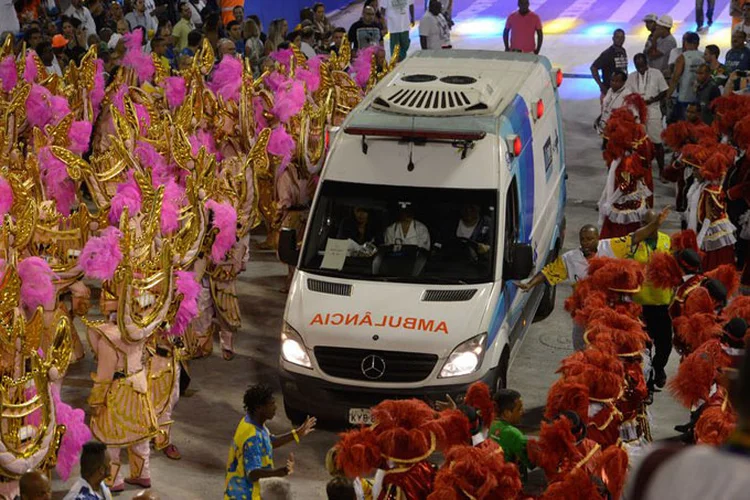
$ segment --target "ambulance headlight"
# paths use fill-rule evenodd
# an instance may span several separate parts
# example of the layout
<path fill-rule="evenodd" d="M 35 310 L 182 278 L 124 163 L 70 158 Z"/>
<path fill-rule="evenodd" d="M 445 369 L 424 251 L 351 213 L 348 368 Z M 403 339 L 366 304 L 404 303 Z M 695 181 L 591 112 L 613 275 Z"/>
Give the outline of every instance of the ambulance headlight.
<path fill-rule="evenodd" d="M 301 337 L 290 325 L 285 322 L 281 334 L 281 346 L 282 358 L 286 361 L 295 365 L 307 368 L 312 368 L 311 361 Z"/>
<path fill-rule="evenodd" d="M 470 374 L 476 371 L 480 367 L 486 348 L 485 343 L 488 334 L 484 333 L 466 341 L 455 348 L 448 358 L 443 367 L 440 374 L 439 378 L 448 378 Z"/>

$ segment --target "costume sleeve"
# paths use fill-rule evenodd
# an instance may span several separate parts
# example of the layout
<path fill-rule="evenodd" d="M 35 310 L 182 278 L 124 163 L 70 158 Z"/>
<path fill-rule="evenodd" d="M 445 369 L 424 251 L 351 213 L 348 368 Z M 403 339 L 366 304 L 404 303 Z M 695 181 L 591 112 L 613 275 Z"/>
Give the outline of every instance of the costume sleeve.
<path fill-rule="evenodd" d="M 567 268 L 561 256 L 557 256 L 559 257 L 543 268 L 542 273 L 549 284 L 554 286 L 567 280 L 569 275 Z"/>
<path fill-rule="evenodd" d="M 260 436 L 256 433 L 245 441 L 243 448 L 244 473 L 247 475 L 253 471 L 263 468 L 262 453 L 262 449 L 260 440 Z"/>
<path fill-rule="evenodd" d="M 657 93 L 657 95 L 663 92 L 668 90 L 669 86 L 666 81 L 661 71 L 652 71 L 652 74 L 655 78 L 655 82 Z"/>

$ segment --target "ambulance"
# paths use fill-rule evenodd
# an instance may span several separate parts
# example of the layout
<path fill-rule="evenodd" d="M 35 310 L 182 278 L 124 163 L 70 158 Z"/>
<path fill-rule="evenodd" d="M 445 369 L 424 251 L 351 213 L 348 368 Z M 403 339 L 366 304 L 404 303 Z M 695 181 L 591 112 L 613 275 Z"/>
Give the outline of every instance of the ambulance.
<path fill-rule="evenodd" d="M 280 260 L 297 266 L 284 312 L 281 334 L 280 376 L 286 414 L 295 423 L 310 414 L 335 423 L 370 424 L 370 408 L 385 399 L 421 398 L 431 403 L 462 395 L 473 382 L 485 381 L 493 391 L 505 387 L 510 364 L 532 320 L 548 315 L 554 307 L 555 288 L 541 287 L 527 294 L 516 288 L 515 281 L 529 277 L 557 257 L 564 240 L 566 189 L 565 149 L 558 90 L 563 76 L 545 57 L 510 52 L 444 50 L 418 52 L 399 65 L 352 111 L 331 141 L 301 246 L 294 230 L 282 230 L 279 243 Z"/>

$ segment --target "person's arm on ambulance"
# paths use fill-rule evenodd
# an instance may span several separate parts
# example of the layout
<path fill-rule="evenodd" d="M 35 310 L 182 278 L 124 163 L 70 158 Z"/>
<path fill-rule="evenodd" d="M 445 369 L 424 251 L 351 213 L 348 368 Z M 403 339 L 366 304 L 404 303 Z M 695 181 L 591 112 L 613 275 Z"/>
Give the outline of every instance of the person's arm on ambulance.
<path fill-rule="evenodd" d="M 515 285 L 524 292 L 528 292 L 540 284 L 547 283 L 551 285 L 555 285 L 568 279 L 568 271 L 562 258 L 560 255 L 556 260 L 544 267 L 542 271 L 538 273 L 527 282 L 518 281 L 514 281 Z"/>

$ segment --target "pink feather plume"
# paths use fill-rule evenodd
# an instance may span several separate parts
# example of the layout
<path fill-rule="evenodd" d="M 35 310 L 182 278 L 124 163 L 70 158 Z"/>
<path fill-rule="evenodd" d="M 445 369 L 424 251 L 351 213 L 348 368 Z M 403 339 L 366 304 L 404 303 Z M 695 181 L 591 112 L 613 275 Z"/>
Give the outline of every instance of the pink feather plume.
<path fill-rule="evenodd" d="M 220 152 L 218 150 L 213 135 L 204 129 L 198 129 L 194 135 L 190 136 L 191 150 L 193 156 L 197 156 L 201 147 L 204 147 L 207 153 L 214 154 L 217 161 L 221 161 L 223 158 Z"/>
<path fill-rule="evenodd" d="M 264 114 L 265 106 L 265 101 L 261 98 L 257 96 L 253 98 L 253 108 L 257 131 L 261 130 L 268 127 L 268 123 L 266 119 Z"/>
<path fill-rule="evenodd" d="M 231 204 L 226 202 L 220 203 L 214 200 L 208 200 L 205 207 L 213 212 L 213 223 L 219 230 L 213 245 L 211 255 L 212 260 L 216 263 L 223 261 L 227 253 L 233 246 L 236 242 L 237 218 L 237 213 L 235 209 Z"/>
<path fill-rule="evenodd" d="M 308 69 L 314 73 L 319 74 L 320 68 L 323 61 L 327 60 L 329 56 L 324 54 L 315 56 L 314 58 L 307 60 Z"/>
<path fill-rule="evenodd" d="M 118 225 L 123 212 L 126 206 L 130 217 L 141 211 L 142 201 L 142 193 L 135 180 L 132 171 L 128 171 L 126 180 L 117 186 L 116 194 L 112 198 L 110 204 L 110 211 L 108 215 L 109 224 Z"/>
<path fill-rule="evenodd" d="M 4 216 L 9 213 L 12 206 L 13 200 L 13 191 L 9 183 L 4 177 L 0 176 L 0 222 Z"/>
<path fill-rule="evenodd" d="M 76 203 L 76 183 L 69 177 L 65 164 L 53 155 L 49 147 L 43 147 L 39 153 L 39 164 L 42 183 L 48 198 L 54 200 L 58 211 L 63 215 L 68 216 L 71 212 Z"/>
<path fill-rule="evenodd" d="M 104 76 L 104 63 L 102 59 L 96 59 L 95 64 L 95 70 L 94 85 L 90 95 L 95 114 L 98 115 L 100 111 L 100 107 L 105 95 L 105 88 L 106 84 Z"/>
<path fill-rule="evenodd" d="M 277 71 L 274 71 L 265 77 L 264 81 L 266 85 L 270 91 L 275 93 L 280 88 L 289 82 L 290 80 L 287 76 Z"/>
<path fill-rule="evenodd" d="M 18 76 L 16 63 L 13 55 L 8 55 L 0 61 L 0 80 L 2 80 L 2 87 L 4 92 L 11 92 L 18 82 Z"/>
<path fill-rule="evenodd" d="M 289 163 L 296 147 L 296 143 L 283 126 L 279 126 L 272 130 L 267 148 L 268 152 L 276 156 L 281 156 L 282 160 L 280 165 L 278 174 L 282 173 Z"/>
<path fill-rule="evenodd" d="M 180 210 L 184 203 L 185 192 L 174 180 L 170 180 L 165 184 L 164 197 L 160 219 L 161 229 L 162 233 L 167 234 L 173 233 L 180 228 L 179 220 Z"/>
<path fill-rule="evenodd" d="M 372 59 L 375 53 L 380 48 L 376 46 L 372 46 L 359 51 L 357 56 L 351 66 L 351 70 L 354 74 L 353 78 L 359 87 L 364 88 L 366 85 L 370 77 L 372 68 Z"/>
<path fill-rule="evenodd" d="M 49 90 L 37 84 L 33 84 L 26 102 L 27 119 L 30 124 L 41 129 L 52 121 L 53 115 L 52 103 L 51 100 L 53 96 Z"/>
<path fill-rule="evenodd" d="M 57 278 L 47 262 L 40 257 L 27 257 L 19 262 L 17 268 L 19 276 L 21 280 L 21 300 L 26 309 L 30 311 L 36 310 L 40 306 L 48 308 L 54 308 L 56 293 L 55 286 L 53 280 Z"/>
<path fill-rule="evenodd" d="M 123 84 L 118 87 L 116 91 L 112 96 L 111 101 L 114 106 L 120 113 L 125 114 L 125 106 L 124 99 L 128 92 L 128 85 Z"/>
<path fill-rule="evenodd" d="M 222 97 L 225 101 L 230 100 L 238 101 L 240 96 L 240 89 L 242 84 L 243 66 L 242 62 L 236 58 L 226 54 L 214 70 L 210 87 L 213 92 Z"/>
<path fill-rule="evenodd" d="M 120 247 L 120 240 L 122 233 L 115 227 L 110 226 L 105 229 L 99 237 L 90 238 L 84 247 L 79 258 L 79 264 L 87 277 L 102 280 L 111 280 L 123 257 Z"/>
<path fill-rule="evenodd" d="M 76 154 L 81 155 L 88 151 L 92 132 L 92 123 L 86 120 L 77 120 L 72 123 L 69 132 L 70 145 L 69 147 L 70 151 Z"/>
<path fill-rule="evenodd" d="M 174 171 L 168 164 L 166 160 L 156 149 L 152 144 L 144 141 L 138 141 L 134 151 L 136 157 L 144 168 L 151 170 L 152 178 L 152 183 L 156 186 L 166 183 L 170 179 L 174 178 Z"/>
<path fill-rule="evenodd" d="M 290 49 L 285 49 L 281 50 L 276 50 L 270 54 L 271 59 L 276 61 L 283 65 L 288 69 L 291 63 L 292 57 L 294 57 L 293 51 Z"/>
<path fill-rule="evenodd" d="M 143 51 L 142 40 L 143 42 L 143 30 L 136 30 L 123 36 L 126 48 L 126 52 L 122 62 L 123 66 L 133 68 L 135 71 L 141 83 L 148 81 L 152 78 L 155 72 L 155 67 L 151 57 Z"/>
<path fill-rule="evenodd" d="M 69 478 L 73 468 L 78 464 L 83 445 L 92 439 L 92 434 L 85 422 L 85 412 L 81 409 L 74 408 L 61 400 L 59 386 L 51 384 L 51 391 L 54 405 L 54 409 L 57 425 L 65 425 L 66 431 L 63 436 L 57 455 L 56 471 L 64 482 Z M 39 427 L 41 423 L 41 411 L 36 411 L 28 417 L 27 424 Z M 37 393 L 33 387 L 26 391 L 26 397 L 32 397 Z"/>
<path fill-rule="evenodd" d="M 171 336 L 181 336 L 186 330 L 191 321 L 198 316 L 198 299 L 200 294 L 201 288 L 200 284 L 196 281 L 193 273 L 188 271 L 175 271 L 176 278 L 175 283 L 177 293 L 183 296 L 176 314 L 171 329 L 166 333 Z"/>
<path fill-rule="evenodd" d="M 186 83 L 183 77 L 176 76 L 174 77 L 169 77 L 164 80 L 163 84 L 168 105 L 172 108 L 177 108 L 184 102 L 186 95 Z"/>
<path fill-rule="evenodd" d="M 305 103 L 307 97 L 304 84 L 300 81 L 292 81 L 279 89 L 276 94 L 275 101 L 272 112 L 282 123 L 286 123 L 301 111 Z"/>
<path fill-rule="evenodd" d="M 24 73 L 24 80 L 29 83 L 33 83 L 37 79 L 38 73 L 38 69 L 35 62 L 36 53 L 32 49 L 26 54 Z"/>
<path fill-rule="evenodd" d="M 296 70 L 296 76 L 298 80 L 304 82 L 306 86 L 308 91 L 312 93 L 316 92 L 320 86 L 320 76 L 318 72 L 311 70 L 301 69 Z"/>

